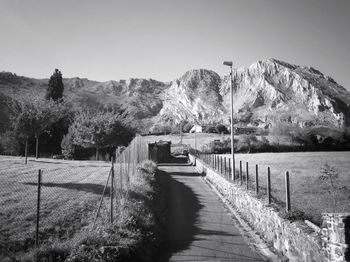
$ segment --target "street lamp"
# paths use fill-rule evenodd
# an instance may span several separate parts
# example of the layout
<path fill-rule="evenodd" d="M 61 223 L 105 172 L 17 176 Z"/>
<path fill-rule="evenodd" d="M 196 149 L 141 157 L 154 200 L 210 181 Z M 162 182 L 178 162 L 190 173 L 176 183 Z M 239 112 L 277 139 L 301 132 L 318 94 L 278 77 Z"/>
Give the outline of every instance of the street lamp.
<path fill-rule="evenodd" d="M 232 69 L 233 63 L 232 61 L 225 61 L 224 60 L 223 65 L 231 67 L 230 68 L 230 90 L 231 114 L 231 158 L 232 168 L 231 179 L 234 179 L 235 175 L 235 167 L 234 148 L 234 132 L 233 113 L 233 83 L 232 85 L 233 79 L 233 73 Z"/>

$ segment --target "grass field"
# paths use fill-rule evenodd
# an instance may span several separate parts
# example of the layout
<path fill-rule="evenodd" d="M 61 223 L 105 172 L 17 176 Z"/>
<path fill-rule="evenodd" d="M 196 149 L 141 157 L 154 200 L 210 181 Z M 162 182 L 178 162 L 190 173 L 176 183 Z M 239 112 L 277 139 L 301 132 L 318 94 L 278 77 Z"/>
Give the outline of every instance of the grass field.
<path fill-rule="evenodd" d="M 38 169 L 42 169 L 41 207 L 40 218 L 40 243 L 51 243 L 58 239 L 62 240 L 71 238 L 76 232 L 91 224 L 109 172 L 110 164 L 104 162 L 55 160 L 45 159 L 30 159 L 27 165 L 23 164 L 23 159 L 19 157 L 12 157 L 0 156 L 0 251 L 13 253 L 26 251 L 34 245 L 36 213 L 37 185 L 37 179 Z"/>
<path fill-rule="evenodd" d="M 259 186 L 266 190 L 267 174 L 267 167 L 270 167 L 271 173 L 271 178 L 272 196 L 279 202 L 285 203 L 285 172 L 289 170 L 290 176 L 291 198 L 292 209 L 296 208 L 302 211 L 315 223 L 320 224 L 321 220 L 321 214 L 324 212 L 350 212 L 350 152 L 293 152 L 289 153 L 272 153 L 238 154 L 235 155 L 236 165 L 236 171 L 239 167 L 239 161 L 242 161 L 243 173 L 246 169 L 246 162 L 249 163 L 249 176 L 252 183 L 251 187 L 254 189 L 255 183 L 255 165 L 257 164 L 259 168 Z M 334 166 L 339 176 L 335 181 L 335 187 L 342 188 L 333 191 L 330 185 L 320 180 L 321 169 L 326 163 L 331 166 Z M 223 155 L 229 159 L 231 155 Z"/>

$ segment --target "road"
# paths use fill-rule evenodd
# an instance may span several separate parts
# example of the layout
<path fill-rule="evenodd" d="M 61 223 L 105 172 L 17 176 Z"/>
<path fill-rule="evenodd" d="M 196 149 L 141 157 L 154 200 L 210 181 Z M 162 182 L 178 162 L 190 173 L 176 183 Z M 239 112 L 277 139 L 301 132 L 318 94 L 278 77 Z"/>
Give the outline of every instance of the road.
<path fill-rule="evenodd" d="M 240 262 L 251 261 L 265 261 L 262 256 L 250 248 L 249 244 L 244 239 L 236 225 L 236 223 L 217 196 L 199 175 L 192 166 L 184 165 L 164 165 L 159 167 L 164 178 L 164 182 L 166 195 L 167 212 L 166 217 L 166 231 L 165 240 L 160 249 L 159 258 L 158 262 L 173 261 L 235 261 Z"/>

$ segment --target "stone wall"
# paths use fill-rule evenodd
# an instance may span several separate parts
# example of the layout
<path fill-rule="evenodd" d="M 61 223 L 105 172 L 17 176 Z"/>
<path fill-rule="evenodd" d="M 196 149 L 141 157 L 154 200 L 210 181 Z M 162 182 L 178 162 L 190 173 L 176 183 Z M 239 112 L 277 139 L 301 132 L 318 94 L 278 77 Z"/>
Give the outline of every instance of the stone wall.
<path fill-rule="evenodd" d="M 205 179 L 214 186 L 231 205 L 235 207 L 240 214 L 260 235 L 264 239 L 274 247 L 279 252 L 291 261 L 315 262 L 344 261 L 350 261 L 348 257 L 349 230 L 349 224 L 350 214 L 324 214 L 325 222 L 321 230 L 315 230 L 307 225 L 304 221 L 298 221 L 292 222 L 281 217 L 276 208 L 272 205 L 268 205 L 267 199 L 263 198 L 257 198 L 251 193 L 227 180 L 205 164 L 200 160 L 190 156 L 190 161 L 196 164 L 197 172 L 205 174 Z"/>
<path fill-rule="evenodd" d="M 350 261 L 350 252 L 349 248 L 350 238 L 350 213 L 326 213 L 322 215 L 323 222 L 322 225 L 322 239 L 323 247 L 326 251 L 328 255 L 332 260 L 330 261 Z"/>

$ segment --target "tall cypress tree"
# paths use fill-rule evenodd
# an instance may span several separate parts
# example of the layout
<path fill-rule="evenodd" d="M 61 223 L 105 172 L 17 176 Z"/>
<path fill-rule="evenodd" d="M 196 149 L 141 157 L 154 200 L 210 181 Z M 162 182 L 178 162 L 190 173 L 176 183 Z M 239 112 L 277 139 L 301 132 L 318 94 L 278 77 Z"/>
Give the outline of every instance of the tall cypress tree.
<path fill-rule="evenodd" d="M 55 69 L 55 71 L 52 76 L 51 76 L 49 81 L 46 95 L 46 99 L 52 99 L 55 101 L 62 99 L 63 95 L 64 88 L 62 78 L 62 73 L 57 69 Z"/>

